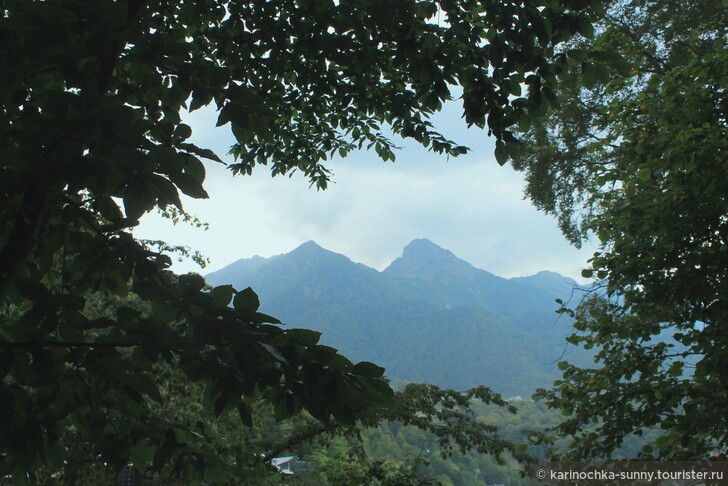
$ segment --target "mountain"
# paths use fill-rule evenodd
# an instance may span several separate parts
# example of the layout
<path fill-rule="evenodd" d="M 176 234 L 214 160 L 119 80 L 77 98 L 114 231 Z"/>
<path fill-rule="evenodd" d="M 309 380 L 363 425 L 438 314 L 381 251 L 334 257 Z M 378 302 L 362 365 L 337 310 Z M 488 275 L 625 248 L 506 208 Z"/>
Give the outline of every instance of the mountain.
<path fill-rule="evenodd" d="M 437 302 L 444 306 L 469 305 L 484 307 L 503 317 L 507 317 L 524 330 L 546 336 L 553 331 L 548 325 L 556 321 L 554 312 L 558 307 L 554 301 L 558 298 L 567 298 L 577 284 L 572 280 L 554 273 L 544 272 L 528 277 L 506 279 L 476 268 L 428 240 L 422 239 L 411 242 L 404 250 L 402 257 L 395 260 L 383 273 L 398 283 L 400 287 L 432 302 Z M 564 322 L 562 328 L 569 329 L 571 324 Z M 557 276 L 550 279 L 546 275 Z"/>
<path fill-rule="evenodd" d="M 345 256 L 329 251 L 310 241 L 288 253 L 268 258 L 256 257 L 240 260 L 206 277 L 211 285 L 231 284 L 238 289 L 253 287 L 260 297 L 262 311 L 276 316 L 290 327 L 305 327 L 323 332 L 322 342 L 338 348 L 352 360 L 369 360 L 386 367 L 388 376 L 393 379 L 423 382 L 459 389 L 485 384 L 506 395 L 529 396 L 536 388 L 548 386 L 559 374 L 555 364 L 567 350 L 569 359 L 583 362 L 586 356 L 566 347 L 564 339 L 571 329 L 570 322 L 556 315 L 556 298 L 568 299 L 577 283 L 553 272 L 541 272 L 533 276 L 506 279 L 475 267 L 428 240 L 419 238 L 406 246 L 402 255 L 381 272 L 352 261 Z"/>
<path fill-rule="evenodd" d="M 324 249 L 310 240 L 289 253 L 265 259 L 258 256 L 248 259 L 243 259 L 206 276 L 207 281 L 213 285 L 230 284 L 239 289 L 253 287 L 260 297 L 265 312 L 277 312 L 276 317 L 300 314 L 308 309 L 342 303 L 352 304 L 362 300 L 377 300 L 381 301 L 393 298 L 398 291 L 395 284 L 390 282 L 378 271 L 354 262 L 342 255 Z"/>

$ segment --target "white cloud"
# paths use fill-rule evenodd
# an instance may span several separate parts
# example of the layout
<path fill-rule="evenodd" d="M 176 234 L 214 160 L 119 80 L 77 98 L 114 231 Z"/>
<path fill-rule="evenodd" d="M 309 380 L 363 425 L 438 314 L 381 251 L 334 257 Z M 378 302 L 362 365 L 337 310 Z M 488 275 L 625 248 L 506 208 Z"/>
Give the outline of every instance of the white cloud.
<path fill-rule="evenodd" d="M 265 167 L 256 167 L 252 177 L 234 177 L 219 164 L 209 163 L 206 187 L 212 199 L 201 201 L 184 200 L 186 209 L 211 225 L 207 232 L 183 226 L 173 227 L 156 216 L 148 216 L 136 233 L 140 237 L 162 239 L 174 244 L 188 245 L 211 257 L 212 263 L 204 272 L 215 270 L 237 259 L 256 255 L 268 256 L 289 251 L 307 240 L 314 240 L 324 247 L 381 270 L 401 253 L 403 247 L 412 239 L 426 237 L 476 266 L 503 276 L 528 275 L 547 268 L 576 278 L 595 247 L 577 251 L 562 237 L 553 219 L 538 212 L 529 202 L 522 199 L 523 178 L 510 168 L 497 166 L 492 155 L 492 143 L 483 132 L 463 129 L 451 108 L 434 123 L 445 128 L 445 134 L 475 149 L 467 156 L 449 160 L 407 143 L 394 164 L 378 161 L 373 153 L 357 153 L 346 159 L 333 161 L 334 181 L 326 191 L 315 191 L 302 176 L 270 178 Z M 223 156 L 233 141 L 228 128 L 213 129 L 216 118 L 215 112 L 200 110 L 188 118 L 193 128 L 195 144 L 212 148 Z M 191 263 L 175 265 L 177 271 L 195 270 Z"/>

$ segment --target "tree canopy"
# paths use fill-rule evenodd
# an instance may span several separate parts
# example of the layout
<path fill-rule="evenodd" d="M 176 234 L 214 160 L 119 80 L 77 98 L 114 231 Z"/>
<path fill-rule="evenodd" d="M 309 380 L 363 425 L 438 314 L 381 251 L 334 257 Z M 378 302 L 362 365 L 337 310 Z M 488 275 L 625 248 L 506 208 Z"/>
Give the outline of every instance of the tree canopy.
<path fill-rule="evenodd" d="M 276 319 L 259 313 L 256 293 L 227 286 L 207 288 L 201 276 L 172 274 L 168 255 L 134 239 L 129 230 L 154 207 L 173 216 L 183 211 L 180 194 L 205 199 L 205 164 L 223 162 L 212 150 L 190 144 L 191 128 L 182 122 L 180 112 L 212 105 L 219 111 L 218 126 L 229 125 L 237 138 L 231 171 L 249 174 L 256 165 L 269 165 L 274 175 L 302 171 L 318 188 L 325 188 L 329 174 L 322 161 L 360 147 L 374 148 L 383 160 L 394 160 L 393 143 L 383 135 L 385 126 L 438 152 L 456 156 L 467 150 L 439 134 L 427 118 L 451 97 L 452 86 L 461 86 L 465 122 L 485 128 L 496 137 L 499 161 L 513 147 L 511 127 L 542 113 L 568 60 L 553 47 L 578 33 L 589 35 L 596 0 L 512 1 L 443 0 L 430 2 L 369 0 L 276 2 L 100 0 L 5 0 L 0 21 L 0 335 L 0 474 L 27 479 L 41 463 L 62 465 L 70 453 L 60 438 L 70 428 L 88 438 L 88 447 L 103 462 L 119 468 L 131 461 L 139 468 L 190 470 L 209 475 L 213 464 L 173 416 L 153 404 L 164 400 L 152 373 L 165 365 L 180 371 L 187 381 L 204 384 L 206 407 L 218 414 L 233 407 L 248 424 L 252 402 L 267 400 L 281 419 L 306 408 L 317 419 L 351 422 L 369 408 L 390 403 L 392 393 L 378 365 L 351 362 L 332 349 L 318 344 L 318 333 L 278 327 Z"/>
<path fill-rule="evenodd" d="M 657 426 L 663 435 L 642 452 L 664 458 L 700 459 L 728 447 L 728 430 L 724 418 L 728 413 L 727 335 L 728 255 L 728 186 L 723 175 L 728 162 L 728 59 L 726 2 L 630 0 L 613 5 L 593 41 L 578 41 L 573 47 L 592 49 L 579 70 L 573 71 L 557 90 L 559 105 L 549 119 L 535 125 L 526 135 L 528 143 L 513 165 L 527 174 L 529 196 L 539 207 L 558 216 L 564 233 L 577 244 L 589 233 L 598 237 L 602 244 L 583 276 L 596 278 L 599 286 L 572 313 L 577 318 L 571 342 L 597 351 L 596 367 L 584 369 L 563 363 L 564 377 L 552 391 L 542 393 L 550 403 L 571 416 L 555 429 L 559 436 L 575 435 L 571 456 L 591 458 L 610 455 L 629 436 Z"/>

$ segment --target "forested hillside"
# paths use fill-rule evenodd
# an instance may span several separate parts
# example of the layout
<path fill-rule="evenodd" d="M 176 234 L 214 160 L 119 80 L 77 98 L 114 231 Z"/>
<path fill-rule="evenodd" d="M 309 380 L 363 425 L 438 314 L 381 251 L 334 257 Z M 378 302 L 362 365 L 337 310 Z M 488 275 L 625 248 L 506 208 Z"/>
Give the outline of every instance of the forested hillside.
<path fill-rule="evenodd" d="M 566 346 L 565 337 L 570 331 L 570 319 L 555 312 L 559 307 L 555 299 L 578 299 L 581 295 L 574 281 L 554 273 L 542 272 L 530 277 L 506 279 L 476 268 L 428 240 L 420 238 L 407 245 L 402 255 L 381 272 L 353 262 L 346 257 L 324 249 L 313 242 L 305 243 L 289 253 L 266 259 L 259 257 L 243 259 L 207 276 L 212 285 L 232 284 L 237 288 L 254 287 L 260 295 L 262 310 L 280 317 L 287 326 L 315 329 L 322 332 L 322 342 L 332 345 L 354 360 L 369 360 L 384 366 L 391 379 L 430 383 L 462 390 L 483 383 L 508 396 L 529 396 L 539 387 L 545 387 L 558 377 L 556 362 L 565 356 L 583 363 L 587 354 Z"/>

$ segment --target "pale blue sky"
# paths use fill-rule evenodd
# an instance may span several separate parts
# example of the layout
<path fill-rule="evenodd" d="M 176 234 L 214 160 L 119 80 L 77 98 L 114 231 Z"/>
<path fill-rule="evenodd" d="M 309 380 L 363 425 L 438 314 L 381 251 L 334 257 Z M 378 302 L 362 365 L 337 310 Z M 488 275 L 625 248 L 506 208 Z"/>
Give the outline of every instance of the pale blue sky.
<path fill-rule="evenodd" d="M 220 164 L 209 163 L 205 186 L 211 198 L 206 200 L 184 200 L 185 209 L 210 225 L 209 232 L 182 225 L 175 226 L 155 215 L 147 215 L 135 233 L 140 238 L 162 239 L 171 244 L 188 245 L 209 257 L 212 261 L 202 273 L 214 271 L 238 259 L 259 255 L 266 257 L 286 252 L 311 239 L 329 250 L 344 254 L 353 260 L 380 270 L 401 254 L 403 247 L 413 239 L 426 237 L 477 267 L 505 277 L 530 275 L 540 270 L 552 270 L 580 280 L 579 273 L 597 247 L 592 244 L 579 251 L 569 245 L 558 230 L 555 220 L 539 212 L 523 196 L 523 178 L 508 166 L 500 167 L 493 157 L 493 142 L 485 132 L 475 129 L 468 130 L 459 117 L 458 107 L 453 104 L 432 120 L 446 135 L 471 148 L 471 154 L 448 160 L 413 144 L 404 143 L 395 163 L 379 161 L 374 152 L 361 152 L 328 164 L 334 172 L 333 183 L 326 191 L 315 191 L 302 176 L 272 178 L 265 167 L 257 167 L 252 176 L 234 176 Z M 212 110 L 200 110 L 186 117 L 193 130 L 193 143 L 214 149 L 225 161 L 232 161 L 226 154 L 234 140 L 228 127 L 215 129 L 216 113 Z M 176 272 L 201 271 L 192 262 L 174 263 Z"/>

